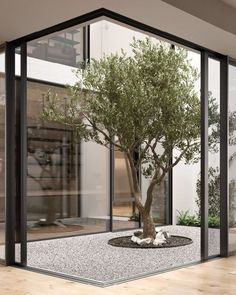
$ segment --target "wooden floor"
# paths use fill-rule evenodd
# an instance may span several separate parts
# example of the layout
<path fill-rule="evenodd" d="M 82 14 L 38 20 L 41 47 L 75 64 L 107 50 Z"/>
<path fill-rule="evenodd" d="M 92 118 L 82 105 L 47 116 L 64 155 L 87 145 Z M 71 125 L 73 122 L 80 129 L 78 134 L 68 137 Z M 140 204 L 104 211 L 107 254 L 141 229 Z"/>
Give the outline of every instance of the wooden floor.
<path fill-rule="evenodd" d="M 130 294 L 137 295 L 142 295 L 146 294 L 151 295 L 186 295 L 205 294 L 236 295 L 236 256 L 225 259 L 219 259 L 185 268 L 126 283 L 109 287 L 103 288 L 82 284 L 36 273 L 20 269 L 9 267 L 0 267 L 0 295 L 58 295 L 62 294 L 71 295 L 119 295 L 126 295 Z"/>

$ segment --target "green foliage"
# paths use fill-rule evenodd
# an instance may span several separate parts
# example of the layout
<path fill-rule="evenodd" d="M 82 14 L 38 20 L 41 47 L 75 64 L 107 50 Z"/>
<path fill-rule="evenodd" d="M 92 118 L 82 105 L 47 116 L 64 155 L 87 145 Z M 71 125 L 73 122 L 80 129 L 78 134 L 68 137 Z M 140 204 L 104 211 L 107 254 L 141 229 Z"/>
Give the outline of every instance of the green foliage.
<path fill-rule="evenodd" d="M 210 167 L 208 171 L 208 189 L 209 215 L 219 217 L 220 215 L 220 178 L 219 169 L 217 166 L 216 168 Z M 199 177 L 196 184 L 196 188 L 197 196 L 196 201 L 198 208 L 198 213 L 200 217 L 201 199 L 201 182 L 200 177 Z"/>
<path fill-rule="evenodd" d="M 189 211 L 178 211 L 177 209 L 178 217 L 178 223 L 179 225 L 194 226 L 200 226 L 200 221 L 199 217 L 198 217 L 195 215 L 191 215 L 190 216 Z"/>
<path fill-rule="evenodd" d="M 177 224 L 180 225 L 191 226 L 195 226 L 199 227 L 201 225 L 201 221 L 199 216 L 194 214 L 192 215 L 189 214 L 189 211 L 178 211 L 177 209 L 178 215 L 178 219 Z M 210 215 L 209 214 L 208 221 L 208 226 L 211 228 L 218 228 L 220 225 L 220 219 L 218 216 Z"/>
<path fill-rule="evenodd" d="M 209 209 L 209 224 L 212 220 L 212 222 L 218 222 L 213 220 L 216 218 L 219 222 L 220 214 L 220 176 L 219 169 L 218 167 L 214 168 L 210 167 L 209 169 L 208 178 L 208 182 L 209 186 L 208 187 Z M 231 180 L 229 183 L 229 222 L 230 226 L 235 226 L 236 223 L 233 208 L 235 207 L 236 203 L 236 184 L 235 180 Z M 201 187 L 200 176 L 197 181 L 197 196 L 196 201 L 198 208 L 198 216 L 200 216 L 201 205 L 200 203 L 201 197 L 200 193 Z M 213 219 L 211 218 L 210 220 L 210 217 L 214 217 Z"/>
<path fill-rule="evenodd" d="M 147 164 L 144 174 L 151 177 L 154 173 L 158 164 L 166 174 L 169 164 L 170 151 L 174 148 L 180 152 L 179 156 L 174 159 L 174 163 L 182 157 L 187 162 L 194 161 L 199 150 L 200 118 L 200 102 L 195 89 L 195 83 L 198 78 L 197 70 L 191 66 L 190 62 L 187 58 L 187 52 L 183 49 L 174 50 L 163 43 L 154 44 L 148 38 L 144 41 L 136 40 L 132 42 L 133 56 L 127 56 L 124 52 L 120 55 L 116 54 L 105 56 L 99 60 L 92 59 L 90 63 L 83 69 L 79 69 L 76 73 L 78 81 L 75 85 L 71 87 L 69 96 L 65 101 L 53 93 L 48 93 L 43 114 L 44 119 L 60 122 L 72 127 L 77 131 L 78 137 L 87 140 L 91 140 L 108 147 L 112 142 L 121 151 L 135 151 L 139 148 L 141 157 L 140 161 Z M 159 143 L 163 148 L 163 154 L 155 153 L 152 149 Z M 115 144 L 113 140 L 115 136 L 118 140 Z"/>
<path fill-rule="evenodd" d="M 235 180 L 231 180 L 229 184 L 229 223 L 230 227 L 235 227 L 236 225 L 236 218 L 235 214 L 236 202 L 236 182 Z"/>
<path fill-rule="evenodd" d="M 130 221 L 132 221 L 139 222 L 140 218 L 140 214 L 136 212 L 132 212 L 134 213 L 130 216 Z"/>
<path fill-rule="evenodd" d="M 219 227 L 220 225 L 220 218 L 218 216 L 214 216 L 210 215 L 208 218 L 208 223 L 209 227 L 215 228 L 213 227 Z"/>

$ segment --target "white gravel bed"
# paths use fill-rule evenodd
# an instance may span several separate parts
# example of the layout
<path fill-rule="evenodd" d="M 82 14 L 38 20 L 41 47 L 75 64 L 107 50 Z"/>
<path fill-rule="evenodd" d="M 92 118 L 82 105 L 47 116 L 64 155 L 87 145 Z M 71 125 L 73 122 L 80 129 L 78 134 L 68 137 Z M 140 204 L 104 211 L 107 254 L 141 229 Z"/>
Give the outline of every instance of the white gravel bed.
<path fill-rule="evenodd" d="M 103 284 L 107 284 L 124 280 L 128 280 L 139 276 L 143 276 L 163 270 L 199 261 L 200 259 L 200 228 L 183 226 L 163 226 L 162 228 L 170 232 L 170 234 L 185 236 L 191 238 L 194 242 L 189 245 L 174 248 L 152 249 L 135 249 L 115 247 L 107 244 L 108 240 L 115 237 L 126 235 L 131 235 L 134 231 L 126 231 L 115 233 L 104 233 L 84 236 L 47 240 L 28 243 L 28 266 L 73 276 L 83 279 L 94 281 Z M 220 242 L 218 229 L 209 229 L 209 255 L 218 255 Z"/>

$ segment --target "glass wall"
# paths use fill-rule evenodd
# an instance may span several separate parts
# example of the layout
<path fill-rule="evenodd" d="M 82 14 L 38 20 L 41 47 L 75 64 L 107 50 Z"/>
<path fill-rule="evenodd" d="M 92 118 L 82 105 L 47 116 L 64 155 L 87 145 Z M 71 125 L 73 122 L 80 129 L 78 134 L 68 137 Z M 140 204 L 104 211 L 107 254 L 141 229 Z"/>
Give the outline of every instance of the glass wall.
<path fill-rule="evenodd" d="M 208 252 L 209 256 L 218 255 L 220 254 L 220 228 L 219 230 L 220 222 L 220 146 L 219 139 L 220 131 L 219 127 L 220 121 L 220 61 L 210 58 L 208 60 L 208 90 L 209 112 L 209 126 L 208 130 L 209 140 L 208 167 L 209 165 L 208 174 L 208 228 L 208 237 L 209 241 L 208 246 Z"/>
<path fill-rule="evenodd" d="M 5 245 L 5 54 L 4 52 L 0 50 L 0 260 L 5 258 L 5 248 L 4 243 Z"/>
<path fill-rule="evenodd" d="M 173 225 L 179 225 L 184 226 L 190 235 L 195 235 L 194 240 L 196 237 L 199 244 L 198 249 L 200 252 L 200 232 L 201 216 L 200 214 L 201 210 L 200 197 L 201 199 L 200 188 L 200 152 L 194 155 L 196 160 L 197 161 L 186 164 L 184 160 L 181 160 L 179 164 L 173 168 Z M 190 50 L 191 49 L 186 48 L 187 52 L 187 57 L 190 61 L 192 66 L 198 70 L 199 78 L 196 82 L 195 86 L 195 90 L 199 98 L 199 113 L 200 111 L 200 78 L 201 70 L 200 63 L 201 57 L 199 52 Z M 173 159 L 179 156 L 179 152 L 174 149 L 173 154 Z M 199 140 L 200 138 L 200 128 L 199 130 Z M 200 253 L 198 253 L 198 254 L 200 258 Z M 199 123 L 200 126 L 200 120 Z"/>
<path fill-rule="evenodd" d="M 228 182 L 229 188 L 229 250 L 230 254 L 236 254 L 236 65 L 229 65 L 229 92 L 228 105 L 229 127 L 229 146 L 228 150 L 229 164 L 229 184 Z"/>
<path fill-rule="evenodd" d="M 28 167 L 27 184 L 27 226 L 28 240 L 37 240 L 90 233 L 101 232 L 109 230 L 110 213 L 109 184 L 109 151 L 95 143 L 79 141 L 74 135 L 74 130 L 62 124 L 50 122 L 42 119 L 41 115 L 45 101 L 46 94 L 50 90 L 61 98 L 62 103 L 65 103 L 68 96 L 68 90 L 66 85 L 74 83 L 76 79 L 74 71 L 83 62 L 83 48 L 84 32 L 83 28 L 74 28 L 61 33 L 28 43 L 27 49 L 28 53 L 27 64 L 28 79 L 27 88 L 27 134 L 28 152 L 27 163 Z"/>

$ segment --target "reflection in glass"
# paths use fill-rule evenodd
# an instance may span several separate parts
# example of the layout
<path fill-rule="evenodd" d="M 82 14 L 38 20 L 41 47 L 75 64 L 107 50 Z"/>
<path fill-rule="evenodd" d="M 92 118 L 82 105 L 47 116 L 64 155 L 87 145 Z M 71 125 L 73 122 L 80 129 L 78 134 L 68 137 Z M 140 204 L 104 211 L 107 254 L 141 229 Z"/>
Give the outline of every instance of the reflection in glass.
<path fill-rule="evenodd" d="M 74 131 L 61 124 L 57 124 L 42 120 L 40 113 L 43 107 L 44 97 L 49 88 L 48 84 L 29 81 L 27 89 L 28 95 L 27 125 L 28 145 L 28 159 L 27 193 L 28 207 L 27 211 L 28 223 L 28 240 L 32 240 L 104 231 L 109 229 L 109 201 L 107 177 L 108 167 L 108 150 L 92 143 L 76 142 L 73 132 Z M 49 87 L 64 99 L 67 95 L 67 90 L 63 87 L 51 86 Z"/>
<path fill-rule="evenodd" d="M 29 43 L 28 48 L 28 56 L 42 60 L 70 66 L 76 66 L 80 62 L 81 62 L 83 57 L 81 53 L 83 44 L 83 28 L 71 28 L 61 33 Z"/>

